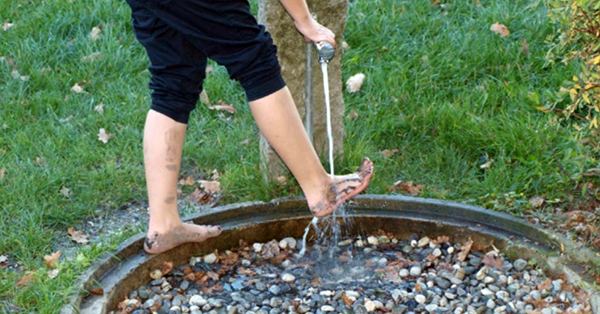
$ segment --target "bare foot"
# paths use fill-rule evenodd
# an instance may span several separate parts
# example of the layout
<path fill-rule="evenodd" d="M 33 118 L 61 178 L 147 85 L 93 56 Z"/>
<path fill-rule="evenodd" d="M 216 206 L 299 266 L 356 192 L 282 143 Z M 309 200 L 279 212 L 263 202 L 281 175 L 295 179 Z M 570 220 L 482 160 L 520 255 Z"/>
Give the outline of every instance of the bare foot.
<path fill-rule="evenodd" d="M 360 193 L 368 187 L 374 169 L 374 165 L 368 158 L 364 158 L 362 163 L 355 173 L 343 176 L 336 176 L 326 184 L 324 190 L 317 194 L 317 197 L 312 197 L 307 194 L 307 199 L 310 209 L 316 217 L 321 218 L 330 214 L 340 205 L 344 202 Z"/>
<path fill-rule="evenodd" d="M 145 251 L 151 254 L 158 254 L 166 251 L 185 243 L 192 242 L 202 242 L 210 238 L 217 236 L 221 233 L 221 226 L 209 226 L 197 225 L 185 223 L 181 223 L 164 233 L 150 230 L 144 242 L 144 247 Z"/>

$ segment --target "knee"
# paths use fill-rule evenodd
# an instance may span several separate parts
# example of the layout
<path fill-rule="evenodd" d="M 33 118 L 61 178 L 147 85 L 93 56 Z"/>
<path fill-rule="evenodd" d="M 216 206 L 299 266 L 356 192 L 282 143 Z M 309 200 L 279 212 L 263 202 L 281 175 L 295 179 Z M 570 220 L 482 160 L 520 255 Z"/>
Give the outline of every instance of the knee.
<path fill-rule="evenodd" d="M 178 122 L 187 124 L 191 113 L 195 108 L 199 98 L 199 94 L 202 88 L 202 84 L 201 80 L 192 80 L 182 77 L 175 77 L 168 75 L 153 75 L 149 88 L 153 89 L 151 109 L 161 113 Z"/>

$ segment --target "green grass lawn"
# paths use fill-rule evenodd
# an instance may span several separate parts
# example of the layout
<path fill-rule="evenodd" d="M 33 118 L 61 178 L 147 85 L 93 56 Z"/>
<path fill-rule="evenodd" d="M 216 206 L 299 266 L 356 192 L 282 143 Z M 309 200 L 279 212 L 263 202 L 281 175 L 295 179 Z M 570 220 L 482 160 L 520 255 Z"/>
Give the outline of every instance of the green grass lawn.
<path fill-rule="evenodd" d="M 350 47 L 343 61 L 344 80 L 360 71 L 368 77 L 360 92 L 345 95 L 346 112 L 356 111 L 360 117 L 345 121 L 347 136 L 344 143 L 345 155 L 336 168 L 340 173 L 354 170 L 364 156 L 370 156 L 378 169 L 368 193 L 390 193 L 388 187 L 401 180 L 424 185 L 422 196 L 468 202 L 518 214 L 526 207 L 506 205 L 499 201 L 508 196 L 522 201 L 534 195 L 547 195 L 547 199 L 569 199 L 576 186 L 561 168 L 576 180 L 593 160 L 579 144 L 579 138 L 547 114 L 535 109 L 551 101 L 555 92 L 578 71 L 575 66 L 545 60 L 550 43 L 557 35 L 557 26 L 550 24 L 544 1 L 481 0 L 480 7 L 473 1 L 447 1 L 442 8 L 426 0 L 351 0 L 346 40 Z M 6 312 L 9 303 L 21 308 L 23 313 L 55 313 L 62 305 L 76 276 L 95 258 L 144 226 L 134 226 L 125 234 L 108 237 L 104 243 L 84 246 L 72 261 L 62 261 L 58 278 L 48 279 L 42 257 L 55 251 L 56 238 L 66 235 L 66 229 L 91 216 L 105 215 L 146 197 L 141 144 L 144 119 L 149 106 L 148 62 L 141 46 L 135 41 L 130 24 L 129 9 L 124 1 L 106 0 L 40 1 L 0 0 L 0 23 L 15 23 L 0 37 L 0 99 L 0 168 L 7 168 L 0 185 L 0 253 L 21 264 L 23 271 L 38 270 L 35 282 L 23 288 L 14 286 L 23 273 L 0 270 L 0 311 Z M 211 98 L 235 105 L 239 112 L 226 121 L 200 103 L 190 120 L 181 175 L 209 176 L 213 169 L 218 169 L 226 203 L 299 195 L 299 188 L 263 182 L 259 172 L 258 135 L 240 86 L 229 80 L 225 69 L 217 65 L 204 84 Z M 488 29 L 495 22 L 504 23 L 511 31 L 509 38 L 501 38 Z M 100 127 L 114 136 L 105 144 L 97 139 Z M 88 39 L 93 27 L 103 26 L 96 41 Z M 400 149 L 400 153 L 387 158 L 379 152 L 388 149 Z M 95 52 L 101 53 L 91 63 L 81 59 Z M 486 158 L 493 161 L 491 168 L 479 168 Z M 70 90 L 76 83 L 84 88 L 81 94 Z M 93 110 L 101 103 L 105 105 L 103 115 Z M 523 40 L 529 44 L 529 53 L 523 53 Z M 29 80 L 12 76 L 15 69 Z"/>

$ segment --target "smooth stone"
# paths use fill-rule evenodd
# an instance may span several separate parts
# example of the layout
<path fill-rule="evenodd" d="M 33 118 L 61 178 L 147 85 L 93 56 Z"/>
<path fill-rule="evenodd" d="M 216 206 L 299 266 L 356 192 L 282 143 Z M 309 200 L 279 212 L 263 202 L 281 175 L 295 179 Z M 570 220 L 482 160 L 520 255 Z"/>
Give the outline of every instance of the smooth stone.
<path fill-rule="evenodd" d="M 161 278 L 162 278 L 163 275 L 161 271 L 157 269 L 158 270 L 154 270 L 150 273 L 150 277 L 155 280 Z"/>
<path fill-rule="evenodd" d="M 250 260 L 246 259 L 242 259 L 241 263 L 242 265 L 242 266 L 246 267 L 251 265 L 252 264 Z"/>
<path fill-rule="evenodd" d="M 300 305 L 299 305 L 297 309 L 298 313 L 304 314 L 305 313 L 309 312 L 311 309 L 308 305 L 302 304 Z"/>
<path fill-rule="evenodd" d="M 145 309 L 147 309 L 155 305 L 155 301 L 152 299 L 148 299 L 150 300 L 145 301 L 142 306 Z"/>
<path fill-rule="evenodd" d="M 374 302 L 368 299 L 365 299 L 364 305 L 368 313 L 369 312 L 373 312 L 375 310 L 375 306 Z"/>
<path fill-rule="evenodd" d="M 439 277 L 437 277 L 434 279 L 436 284 L 441 288 L 443 289 L 447 289 L 451 286 L 451 282 L 449 280 Z"/>
<path fill-rule="evenodd" d="M 421 304 L 424 304 L 427 300 L 427 298 L 423 295 L 420 294 L 415 296 L 415 301 Z"/>
<path fill-rule="evenodd" d="M 274 285 L 270 287 L 268 288 L 270 289 L 268 289 L 271 294 L 275 295 L 279 295 L 281 293 L 281 289 L 278 285 Z"/>
<path fill-rule="evenodd" d="M 282 249 L 291 248 L 295 248 L 297 242 L 295 238 L 291 237 L 286 237 L 279 242 L 279 247 Z"/>
<path fill-rule="evenodd" d="M 517 259 L 517 260 L 513 262 L 513 266 L 516 271 L 519 272 L 523 271 L 526 267 L 527 265 L 527 261 L 523 259 Z"/>
<path fill-rule="evenodd" d="M 342 247 L 345 246 L 349 245 L 353 243 L 353 240 L 351 239 L 347 239 L 349 240 L 344 240 L 338 243 L 338 246 Z"/>
<path fill-rule="evenodd" d="M 201 307 L 207 304 L 209 302 L 201 296 L 199 295 L 194 295 L 190 298 L 189 303 L 189 304 L 194 305 Z"/>
<path fill-rule="evenodd" d="M 383 236 L 378 237 L 378 240 L 379 244 L 386 244 L 391 242 L 391 241 L 388 236 L 383 235 Z"/>
<path fill-rule="evenodd" d="M 392 310 L 392 314 L 404 314 L 408 308 L 408 306 L 402 304 L 395 306 Z"/>
<path fill-rule="evenodd" d="M 441 250 L 439 248 L 435 248 L 431 254 L 435 257 L 440 257 L 442 254 Z"/>
<path fill-rule="evenodd" d="M 487 303 L 486 301 L 486 307 L 490 309 L 494 309 L 496 307 L 496 303 L 491 299 L 488 299 Z"/>
<path fill-rule="evenodd" d="M 266 284 L 261 281 L 259 281 L 255 283 L 255 288 L 260 291 L 265 291 L 267 289 Z"/>
<path fill-rule="evenodd" d="M 416 277 L 421 275 L 422 270 L 420 266 L 412 266 L 410 270 L 410 275 Z"/>
<path fill-rule="evenodd" d="M 469 261 L 469 264 L 475 267 L 479 266 L 482 262 L 482 258 L 476 257 L 471 257 Z"/>
<path fill-rule="evenodd" d="M 367 242 L 372 245 L 378 245 L 378 243 L 379 243 L 377 238 L 373 236 L 369 236 L 367 239 Z"/>
<path fill-rule="evenodd" d="M 334 312 L 335 310 L 335 308 L 331 306 L 327 305 L 325 305 L 320 308 L 322 310 L 320 311 L 327 312 Z"/>
<path fill-rule="evenodd" d="M 190 281 L 185 280 L 181 282 L 179 288 L 184 291 L 188 289 L 190 283 L 188 282 Z"/>
<path fill-rule="evenodd" d="M 430 239 L 428 237 L 424 237 L 422 238 L 417 242 L 417 246 L 419 247 L 423 247 L 427 246 L 430 242 Z"/>
<path fill-rule="evenodd" d="M 399 276 L 403 278 L 408 276 L 409 275 L 409 271 L 407 269 L 403 268 L 399 271 Z"/>
<path fill-rule="evenodd" d="M 433 312 L 438 309 L 438 305 L 434 304 L 430 304 L 425 306 L 426 311 L 431 312 Z"/>
<path fill-rule="evenodd" d="M 262 250 L 263 244 L 261 243 L 254 243 L 253 246 L 253 250 L 258 253 L 260 253 Z"/>
<path fill-rule="evenodd" d="M 296 278 L 294 275 L 287 273 L 283 275 L 282 278 L 283 281 L 289 283 L 294 282 Z"/>
<path fill-rule="evenodd" d="M 534 290 L 529 293 L 531 294 L 529 294 L 532 299 L 537 300 L 541 300 L 541 295 L 540 291 L 536 290 Z"/>
<path fill-rule="evenodd" d="M 216 254 L 212 253 L 211 254 L 205 255 L 203 259 L 203 261 L 207 264 L 211 264 L 215 262 L 217 258 Z"/>

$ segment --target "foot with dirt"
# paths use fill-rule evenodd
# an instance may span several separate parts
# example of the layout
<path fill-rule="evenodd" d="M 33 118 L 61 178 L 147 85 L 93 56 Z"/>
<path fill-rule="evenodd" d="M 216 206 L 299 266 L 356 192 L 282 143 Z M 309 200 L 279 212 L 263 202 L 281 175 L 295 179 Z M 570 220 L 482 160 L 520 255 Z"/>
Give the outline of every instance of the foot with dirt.
<path fill-rule="evenodd" d="M 145 251 L 151 254 L 158 254 L 169 250 L 185 243 L 192 242 L 202 242 L 210 238 L 218 236 L 221 232 L 221 226 L 201 225 L 197 225 L 185 223 L 181 223 L 169 228 L 164 232 L 160 232 L 155 229 L 150 229 L 144 242 L 144 247 Z"/>
<path fill-rule="evenodd" d="M 331 214 L 339 206 L 349 199 L 364 191 L 368 186 L 373 173 L 374 167 L 373 163 L 368 158 L 364 158 L 362 163 L 355 173 L 343 176 L 335 176 L 332 180 L 330 177 L 324 188 L 314 193 L 306 193 L 307 201 L 310 209 L 316 217 L 321 218 Z"/>

